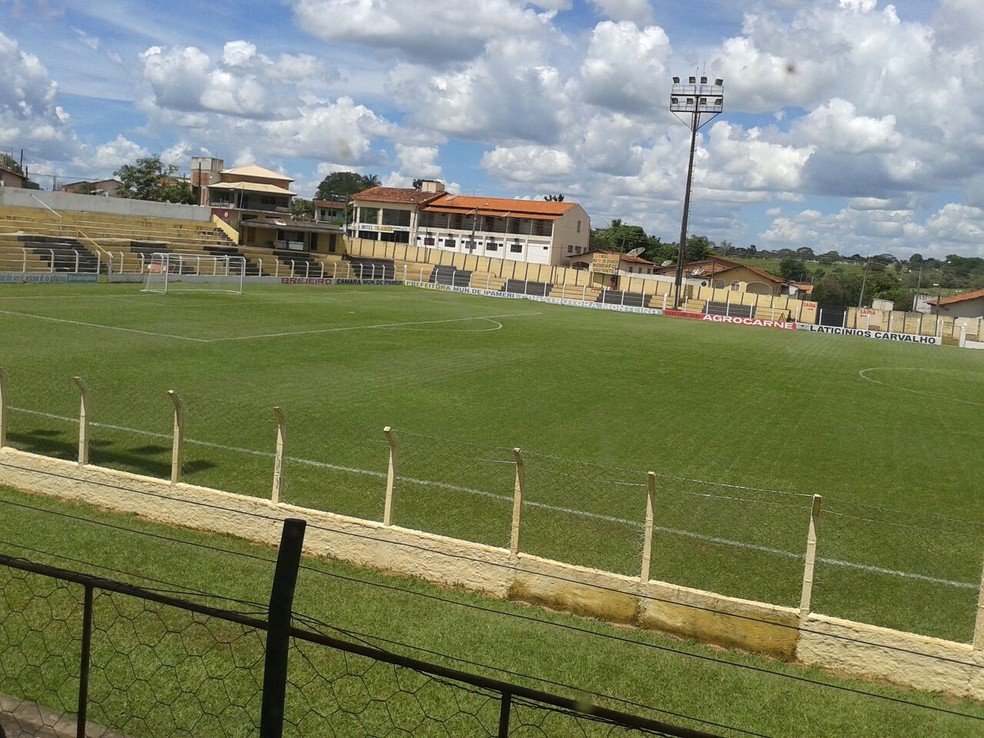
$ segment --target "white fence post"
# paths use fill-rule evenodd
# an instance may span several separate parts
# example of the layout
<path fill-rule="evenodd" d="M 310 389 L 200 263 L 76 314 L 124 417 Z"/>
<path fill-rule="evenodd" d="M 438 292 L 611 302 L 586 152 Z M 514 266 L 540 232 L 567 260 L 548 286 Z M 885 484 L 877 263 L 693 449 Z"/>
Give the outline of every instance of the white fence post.
<path fill-rule="evenodd" d="M 7 394 L 7 375 L 4 369 L 0 366 L 0 448 L 6 447 L 7 413 L 7 406 L 6 402 Z"/>
<path fill-rule="evenodd" d="M 284 455 L 286 436 L 286 418 L 280 406 L 274 406 L 273 411 L 277 424 L 277 432 L 276 447 L 272 493 L 271 500 L 274 504 L 279 504 L 281 500 L 281 495 L 283 483 Z"/>
<path fill-rule="evenodd" d="M 978 605 L 972 644 L 975 651 L 979 652 L 984 649 L 984 575 L 982 575 L 981 584 L 979 588 Z"/>
<path fill-rule="evenodd" d="M 652 471 L 647 472 L 647 498 L 645 520 L 641 575 L 640 578 L 643 583 L 650 582 L 650 576 L 652 545 L 654 522 L 654 507 L 656 488 L 656 474 Z"/>
<path fill-rule="evenodd" d="M 515 474 L 513 508 L 512 514 L 510 544 L 510 554 L 513 561 L 518 557 L 520 541 L 521 518 L 523 493 L 525 484 L 525 462 L 520 448 L 516 447 L 513 451 L 515 466 Z"/>
<path fill-rule="evenodd" d="M 166 392 L 174 405 L 172 450 L 171 483 L 181 482 L 183 454 L 184 428 L 184 406 L 178 394 L 173 389 Z"/>
<path fill-rule="evenodd" d="M 78 464 L 81 466 L 87 465 L 89 461 L 89 393 L 86 385 L 80 376 L 74 376 L 73 380 L 80 392 L 79 438 L 78 449 Z"/>
<path fill-rule="evenodd" d="M 390 447 L 387 475 L 386 494 L 384 508 L 383 524 L 386 526 L 392 525 L 393 502 L 399 463 L 399 443 L 398 438 L 395 432 L 390 426 L 386 426 L 383 430 Z"/>
<path fill-rule="evenodd" d="M 821 495 L 814 495 L 812 505 L 809 527 L 800 608 L 800 615 L 803 619 L 810 613 L 815 565 L 818 530 L 822 499 Z"/>

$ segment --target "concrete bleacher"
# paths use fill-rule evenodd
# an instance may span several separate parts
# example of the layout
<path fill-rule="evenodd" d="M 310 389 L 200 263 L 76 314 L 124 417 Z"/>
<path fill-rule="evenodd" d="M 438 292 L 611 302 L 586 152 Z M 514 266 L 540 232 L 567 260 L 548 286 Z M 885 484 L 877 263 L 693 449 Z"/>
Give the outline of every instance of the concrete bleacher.
<path fill-rule="evenodd" d="M 393 260 L 362 257 L 357 257 L 349 255 L 343 255 L 342 259 L 349 263 L 350 267 L 356 278 L 360 279 L 385 280 L 395 280 L 395 266 Z"/>
<path fill-rule="evenodd" d="M 544 282 L 539 282 L 524 280 L 508 279 L 504 287 L 504 291 L 508 293 L 519 294 L 524 294 L 538 296 L 546 296 L 550 293 L 551 284 Z"/>
<path fill-rule="evenodd" d="M 594 302 L 606 304 L 611 304 L 638 307 L 647 307 L 648 296 L 642 293 L 629 292 L 625 292 L 617 290 L 602 290 Z"/>
<path fill-rule="evenodd" d="M 88 212 L 65 211 L 58 213 L 30 207 L 4 206 L 0 208 L 0 234 L 12 234 L 59 238 L 67 247 L 100 253 L 102 262 L 108 270 L 110 263 L 114 272 L 140 272 L 149 253 L 166 251 L 206 254 L 205 246 L 236 246 L 225 233 L 208 222 Z"/>
<path fill-rule="evenodd" d="M 476 271 L 471 273 L 471 278 L 468 286 L 475 289 L 480 289 L 492 291 L 504 291 L 507 280 L 503 278 L 487 272 L 482 272 Z"/>
<path fill-rule="evenodd" d="M 549 296 L 554 298 L 572 300 L 577 300 L 587 302 L 597 302 L 602 291 L 599 287 L 584 285 L 553 284 L 550 288 Z"/>
<path fill-rule="evenodd" d="M 434 283 L 460 287 L 467 287 L 470 285 L 473 272 L 469 270 L 460 270 L 450 266 L 435 266 L 430 277 L 429 281 Z"/>

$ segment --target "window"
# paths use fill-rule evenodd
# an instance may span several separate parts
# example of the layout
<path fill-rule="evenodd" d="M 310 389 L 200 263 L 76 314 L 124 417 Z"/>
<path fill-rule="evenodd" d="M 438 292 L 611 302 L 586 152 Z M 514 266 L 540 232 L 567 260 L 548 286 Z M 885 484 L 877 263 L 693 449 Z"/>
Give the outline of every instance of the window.
<path fill-rule="evenodd" d="M 577 233 L 581 233 L 581 228 L 582 224 L 581 220 L 578 220 L 576 224 L 576 231 Z"/>
<path fill-rule="evenodd" d="M 741 283 L 736 280 L 731 283 L 731 290 L 734 291 L 740 291 L 741 287 Z"/>
<path fill-rule="evenodd" d="M 567 253 L 571 255 L 574 251 L 574 246 L 572 245 L 568 245 L 567 249 Z"/>
<path fill-rule="evenodd" d="M 516 253 L 514 254 L 522 253 L 522 244 L 517 242 L 510 245 L 510 253 Z"/>

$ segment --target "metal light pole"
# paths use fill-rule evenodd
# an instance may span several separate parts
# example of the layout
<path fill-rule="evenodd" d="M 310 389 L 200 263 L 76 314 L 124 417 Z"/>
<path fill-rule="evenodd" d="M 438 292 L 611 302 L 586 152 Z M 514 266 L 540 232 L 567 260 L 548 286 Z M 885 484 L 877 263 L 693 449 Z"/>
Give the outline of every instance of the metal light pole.
<path fill-rule="evenodd" d="M 686 243 L 697 131 L 723 111 L 724 92 L 722 78 L 715 79 L 714 84 L 708 84 L 707 76 L 690 76 L 687 83 L 681 83 L 680 77 L 673 77 L 669 110 L 691 130 L 691 138 L 678 257 L 675 279 L 674 307 L 679 308 L 681 300 L 684 258 Z"/>

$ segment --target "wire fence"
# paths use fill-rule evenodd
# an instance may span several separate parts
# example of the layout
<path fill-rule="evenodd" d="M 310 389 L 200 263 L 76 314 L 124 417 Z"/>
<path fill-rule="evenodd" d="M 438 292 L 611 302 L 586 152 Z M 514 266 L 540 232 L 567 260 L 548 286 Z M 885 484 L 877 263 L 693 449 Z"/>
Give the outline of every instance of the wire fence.
<path fill-rule="evenodd" d="M 271 409 L 258 418 L 255 409 L 195 387 L 176 396 L 161 390 L 121 390 L 81 379 L 51 384 L 31 375 L 7 378 L 1 406 L 9 447 L 67 460 L 85 459 L 85 463 L 203 486 L 433 533 L 619 574 L 657 580 L 741 598 L 794 607 L 800 604 L 813 495 L 658 475 L 650 491 L 645 467 L 624 468 L 400 430 L 358 426 L 345 419 L 344 407 L 324 401 L 282 410 L 283 425 Z M 984 525 L 825 499 L 818 532 L 812 611 L 961 642 L 973 640 L 984 555 Z M 179 404 L 181 409 L 181 455 L 175 460 Z M 647 541 L 646 509 L 653 508 L 651 540 Z M 649 542 L 652 560 L 643 561 Z"/>
<path fill-rule="evenodd" d="M 43 736 L 53 733 L 104 738 L 194 735 L 225 737 L 326 735 L 502 736 L 557 735 L 606 736 L 705 736 L 709 734 L 413 659 L 366 644 L 341 640 L 290 618 L 301 543 L 297 539 L 293 559 L 282 546 L 272 589 L 270 610 L 261 614 L 220 608 L 123 583 L 0 555 L 0 691 L 6 696 L 0 706 L 0 724 L 18 735 Z M 304 530 L 302 521 L 286 521 L 284 542 L 290 530 Z M 287 619 L 276 617 L 283 608 Z"/>

